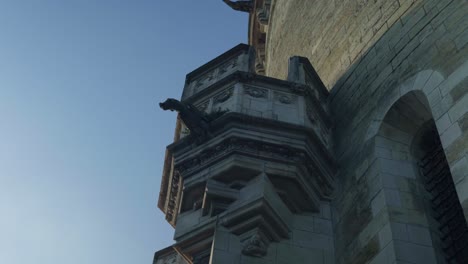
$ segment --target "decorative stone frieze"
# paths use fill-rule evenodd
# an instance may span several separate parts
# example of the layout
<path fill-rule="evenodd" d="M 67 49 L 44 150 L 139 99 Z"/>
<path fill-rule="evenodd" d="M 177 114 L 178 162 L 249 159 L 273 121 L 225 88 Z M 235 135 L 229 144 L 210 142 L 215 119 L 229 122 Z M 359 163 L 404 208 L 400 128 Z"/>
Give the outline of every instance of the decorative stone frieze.
<path fill-rule="evenodd" d="M 215 96 L 214 96 L 213 100 L 213 104 L 217 104 L 222 103 L 226 101 L 233 95 L 233 91 L 234 89 L 233 87 L 229 87 L 220 93 Z"/>
<path fill-rule="evenodd" d="M 296 100 L 296 96 L 289 94 L 277 92 L 275 92 L 274 95 L 275 95 L 275 99 L 279 102 L 287 105 L 291 104 Z"/>
<path fill-rule="evenodd" d="M 253 54 L 255 54 L 254 49 L 244 44 L 240 44 L 217 58 L 188 74 L 187 73 L 182 99 L 185 100 L 194 95 L 201 92 L 207 88 L 220 81 L 231 73 L 238 71 L 251 72 L 253 68 Z"/>
<path fill-rule="evenodd" d="M 267 98 L 268 94 L 268 90 L 260 88 L 253 87 L 249 86 L 245 86 L 244 90 L 246 94 L 247 94 L 253 97 L 258 98 Z"/>

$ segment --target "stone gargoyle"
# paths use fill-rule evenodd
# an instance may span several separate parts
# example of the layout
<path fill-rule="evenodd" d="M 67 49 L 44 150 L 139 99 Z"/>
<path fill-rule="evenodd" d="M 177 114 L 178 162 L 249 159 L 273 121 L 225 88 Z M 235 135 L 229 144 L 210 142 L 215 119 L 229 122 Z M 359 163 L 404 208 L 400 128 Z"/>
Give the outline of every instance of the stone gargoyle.
<path fill-rule="evenodd" d="M 200 111 L 195 107 L 191 104 L 179 101 L 178 99 L 168 98 L 165 102 L 159 103 L 160 108 L 164 110 L 169 110 L 178 112 L 181 119 L 190 131 L 190 135 L 198 142 L 203 140 L 210 135 L 211 130 L 210 123 L 213 120 L 225 113 L 227 111 L 217 111 L 212 113 L 208 115 Z"/>
<path fill-rule="evenodd" d="M 253 3 L 254 4 L 252 0 L 243 0 L 234 2 L 229 0 L 223 0 L 224 4 L 225 3 L 233 9 L 237 11 L 245 12 L 249 12 L 252 11 L 253 7 Z"/>

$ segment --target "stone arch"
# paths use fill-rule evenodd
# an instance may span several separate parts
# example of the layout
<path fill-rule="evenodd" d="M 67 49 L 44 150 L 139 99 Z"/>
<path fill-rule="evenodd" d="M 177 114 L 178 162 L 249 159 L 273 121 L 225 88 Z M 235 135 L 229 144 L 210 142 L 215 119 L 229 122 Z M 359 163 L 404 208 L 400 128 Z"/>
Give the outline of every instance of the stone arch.
<path fill-rule="evenodd" d="M 381 183 L 375 196 L 371 202 L 372 212 L 374 217 L 384 211 L 388 214 L 388 228 L 391 234 L 391 239 L 387 242 L 393 246 L 393 253 L 396 259 L 408 261 L 414 263 L 446 263 L 455 260 L 461 263 L 468 261 L 468 228 L 444 152 L 432 113 L 433 106 L 428 95 L 428 90 L 429 81 L 435 72 L 429 72 L 425 71 L 408 80 L 398 89 L 401 96 L 394 100 L 390 100 L 390 107 L 382 106 L 384 114 L 379 116 L 380 112 L 376 114 L 379 124 L 372 139 L 375 143 L 375 156 L 378 174 L 377 178 Z M 415 86 L 419 83 L 424 85 Z"/>
<path fill-rule="evenodd" d="M 432 70 L 424 70 L 419 72 L 415 75 L 407 79 L 397 88 L 394 91 L 389 97 L 382 98 L 377 104 L 379 107 L 375 113 L 374 113 L 370 123 L 369 128 L 366 134 L 365 141 L 366 141 L 372 138 L 377 134 L 384 117 L 393 105 L 401 98 L 406 94 L 413 91 L 422 91 L 425 97 L 430 98 L 431 94 L 445 79 L 443 75 L 440 72 Z M 432 109 L 434 106 L 431 101 L 428 101 L 428 107 Z"/>

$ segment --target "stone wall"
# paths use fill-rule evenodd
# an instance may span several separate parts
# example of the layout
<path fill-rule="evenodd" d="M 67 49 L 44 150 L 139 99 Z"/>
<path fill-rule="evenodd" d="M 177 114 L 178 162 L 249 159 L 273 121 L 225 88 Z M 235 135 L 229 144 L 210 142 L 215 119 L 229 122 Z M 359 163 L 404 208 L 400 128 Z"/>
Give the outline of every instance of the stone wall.
<path fill-rule="evenodd" d="M 404 154 L 398 147 L 398 142 L 382 143 L 382 138 L 387 141 L 389 136 L 377 136 L 384 125 L 383 120 L 392 106 L 409 91 L 420 91 L 435 122 L 452 174 L 460 201 L 464 208 L 466 218 L 468 214 L 468 174 L 467 151 L 468 147 L 466 123 L 468 106 L 467 82 L 468 70 L 467 28 L 468 20 L 462 16 L 468 12 L 467 1 L 426 1 L 415 4 L 410 11 L 396 21 L 338 80 L 331 92 L 331 108 L 336 126 L 334 132 L 335 154 L 341 169 L 338 177 L 341 184 L 337 190 L 336 211 L 336 240 L 339 263 L 360 263 L 364 260 L 379 264 L 381 259 L 390 258 L 396 261 L 409 261 L 415 263 L 428 263 L 426 257 L 434 253 L 429 249 L 432 243 L 423 240 L 428 236 L 420 235 L 415 242 L 407 237 L 403 240 L 401 229 L 426 227 L 429 220 L 419 203 L 415 202 L 421 195 L 413 175 L 415 168 L 406 168 L 396 156 Z M 385 209 L 376 214 L 376 207 Z M 427 234 L 427 230 L 421 229 L 419 233 Z"/>
<path fill-rule="evenodd" d="M 417 5 L 418 0 L 332 0 L 328 1 L 318 0 L 277 0 L 273 2 L 272 19 L 269 26 L 268 33 L 266 58 L 267 64 L 266 75 L 278 78 L 285 78 L 287 71 L 287 61 L 290 56 L 303 56 L 308 58 L 317 70 L 326 86 L 330 89 L 344 72 L 354 63 L 390 28 L 403 16 Z"/>
<path fill-rule="evenodd" d="M 238 236 L 234 235 L 227 230 L 221 227 L 216 229 L 212 250 L 211 263 L 236 264 L 248 264 L 252 263 L 261 264 L 313 263 L 322 264 L 335 264 L 335 259 L 330 205 L 325 201 L 321 206 L 319 213 L 299 215 L 294 214 L 290 232 L 290 239 L 274 242 L 269 244 L 267 254 L 261 258 L 249 256 L 241 254 L 242 246 Z"/>
<path fill-rule="evenodd" d="M 406 167 L 404 158 L 412 144 L 411 139 L 401 148 L 388 133 L 395 134 L 385 128 L 384 120 L 392 106 L 408 93 L 417 91 L 435 122 L 466 218 L 468 218 L 468 71 L 468 18 L 468 3 L 462 0 L 393 1 L 389 0 L 363 1 L 340 1 L 274 0 L 267 44 L 267 75 L 284 79 L 287 73 L 287 58 L 296 55 L 308 57 L 327 87 L 331 89 L 330 106 L 335 124 L 334 132 L 335 154 L 339 167 L 333 218 L 334 224 L 336 259 L 338 263 L 397 263 L 404 261 L 415 263 L 429 263 L 427 257 L 435 253 L 431 248 L 435 242 L 428 240 L 428 217 L 424 212 L 422 203 L 417 202 L 424 194 L 416 180 L 418 176 L 413 159 Z"/>

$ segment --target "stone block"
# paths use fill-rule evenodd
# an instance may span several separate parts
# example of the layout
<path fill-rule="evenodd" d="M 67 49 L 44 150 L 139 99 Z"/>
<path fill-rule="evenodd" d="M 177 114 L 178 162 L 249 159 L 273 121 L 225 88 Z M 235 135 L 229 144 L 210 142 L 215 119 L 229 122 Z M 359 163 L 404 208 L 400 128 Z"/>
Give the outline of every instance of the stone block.
<path fill-rule="evenodd" d="M 319 233 L 327 235 L 333 235 L 332 223 L 331 220 L 328 220 L 319 218 L 315 218 L 313 219 L 314 225 L 314 231 L 317 233 Z"/>
<path fill-rule="evenodd" d="M 448 113 L 445 114 L 435 122 L 439 135 L 443 134 L 452 124 L 452 123 L 449 117 Z"/>
<path fill-rule="evenodd" d="M 336 264 L 335 259 L 335 252 L 331 251 L 323 251 L 324 259 L 323 263 L 326 264 Z"/>
<path fill-rule="evenodd" d="M 332 219 L 331 208 L 330 204 L 327 202 L 322 202 L 320 206 L 320 214 L 321 218 L 328 219 Z"/>
<path fill-rule="evenodd" d="M 209 263 L 217 263 L 230 264 L 251 263 L 253 262 L 241 262 L 241 255 L 239 254 L 233 254 L 226 251 L 215 250 L 212 255 L 211 258 L 211 262 Z M 261 263 L 269 263 L 267 262 L 263 262 L 263 259 Z"/>
<path fill-rule="evenodd" d="M 425 15 L 425 10 L 422 8 L 420 8 L 414 12 L 402 17 L 400 19 L 403 25 L 402 31 L 407 32 L 416 25 L 418 21 L 422 19 Z"/>
<path fill-rule="evenodd" d="M 439 2 L 436 7 L 440 11 L 438 15 L 431 21 L 431 25 L 434 27 L 444 22 L 450 15 L 452 13 L 459 8 L 459 3 L 456 2 L 463 2 L 461 1 L 439 1 Z"/>
<path fill-rule="evenodd" d="M 275 262 L 271 260 L 267 260 L 262 258 L 253 257 L 242 255 L 240 255 L 240 264 L 275 264 Z M 225 264 L 224 263 L 222 260 L 221 262 L 217 262 Z M 216 262 L 211 262 L 214 264 L 216 263 L 217 264 Z"/>
<path fill-rule="evenodd" d="M 421 9 L 425 14 L 408 32 L 408 36 L 412 39 L 418 36 L 419 41 L 423 40 L 425 37 L 430 34 L 433 30 L 430 24 L 429 23 L 432 18 L 438 13 L 434 11 L 425 12 L 421 7 L 420 11 Z"/>
<path fill-rule="evenodd" d="M 224 229 L 226 228 L 218 227 L 215 232 L 214 242 L 213 243 L 213 247 L 215 250 L 228 251 L 229 251 L 229 244 L 231 235 L 228 230 Z"/>
<path fill-rule="evenodd" d="M 409 241 L 409 237 L 407 229 L 407 224 L 395 222 L 390 222 L 391 229 L 392 233 L 392 238 L 398 240 Z"/>
<path fill-rule="evenodd" d="M 463 98 L 454 103 L 456 104 L 455 105 L 449 109 L 448 114 L 452 122 L 456 122 L 457 121 L 468 112 L 468 93 L 467 93 L 462 97 Z"/>
<path fill-rule="evenodd" d="M 453 40 L 458 50 L 462 50 L 465 47 L 468 42 L 468 34 L 461 34 Z"/>
<path fill-rule="evenodd" d="M 382 123 L 379 134 L 394 141 L 407 145 L 411 144 L 412 136 L 405 132 L 386 123 Z"/>
<path fill-rule="evenodd" d="M 462 82 L 458 83 L 449 93 L 452 98 L 453 101 L 456 102 L 463 98 L 467 93 L 468 95 L 468 78 L 465 78 Z"/>
<path fill-rule="evenodd" d="M 455 184 L 456 189 L 460 202 L 463 205 L 465 202 L 467 206 L 468 204 L 468 178 L 466 177 L 463 179 Z M 465 213 L 467 208 L 464 207 Z"/>
<path fill-rule="evenodd" d="M 293 218 L 293 223 L 292 225 L 294 229 L 306 231 L 311 232 L 315 232 L 314 223 L 314 217 L 309 215 L 294 215 Z"/>
<path fill-rule="evenodd" d="M 319 264 L 324 258 L 323 250 L 306 248 L 297 247 L 282 243 L 278 243 L 276 263 L 277 264 L 305 263 L 310 262 L 310 260 L 319 260 Z"/>
<path fill-rule="evenodd" d="M 451 145 L 447 148 L 445 148 L 445 153 L 447 160 L 451 166 L 458 160 L 467 155 L 468 145 L 468 134 L 465 130 L 465 132 L 463 132 L 461 137 L 460 137 Z"/>
<path fill-rule="evenodd" d="M 444 79 L 442 75 L 438 72 L 437 71 L 433 71 L 431 75 L 427 81 L 422 89 L 423 91 L 426 95 L 429 94 L 444 81 Z"/>
<path fill-rule="evenodd" d="M 424 211 L 408 209 L 407 208 L 395 207 L 391 207 L 389 208 L 390 220 L 392 221 L 410 224 L 414 224 L 428 227 L 428 221 Z"/>
<path fill-rule="evenodd" d="M 331 236 L 329 235 L 320 234 L 299 230 L 293 230 L 293 234 L 292 236 L 294 245 L 295 245 L 306 248 L 315 249 L 329 250 L 333 250 L 333 240 Z"/>
<path fill-rule="evenodd" d="M 436 120 L 438 119 L 444 114 L 448 111 L 453 104 L 453 101 L 451 96 L 444 96 L 441 101 L 435 105 L 431 107 L 432 114 L 434 119 Z"/>
<path fill-rule="evenodd" d="M 392 151 L 386 148 L 380 147 L 376 147 L 375 149 L 375 153 L 376 157 L 388 159 L 391 159 L 392 157 Z"/>
<path fill-rule="evenodd" d="M 416 177 L 412 163 L 404 161 L 400 161 L 380 158 L 379 161 L 381 169 L 382 172 L 387 173 L 398 176 L 408 177 L 409 178 L 414 178 Z"/>
<path fill-rule="evenodd" d="M 431 76 L 433 72 L 434 71 L 429 70 L 425 70 L 417 74 L 415 81 L 413 85 L 413 89 L 422 90 Z"/>
<path fill-rule="evenodd" d="M 411 192 L 402 192 L 400 193 L 402 202 L 402 206 L 405 208 L 415 210 L 424 210 L 424 207 L 422 201 L 422 197 L 418 196 L 417 192 L 413 191 Z"/>
<path fill-rule="evenodd" d="M 397 261 L 406 261 L 412 263 L 437 264 L 436 257 L 434 251 L 432 247 L 424 246 L 402 241 L 394 241 L 395 250 L 396 256 Z"/>
<path fill-rule="evenodd" d="M 395 252 L 393 243 L 388 243 L 380 252 L 369 264 L 393 264 L 396 260 Z"/>
<path fill-rule="evenodd" d="M 368 196 L 370 197 L 374 197 L 382 190 L 383 186 L 383 182 L 381 177 L 379 176 L 378 176 L 368 180 Z"/>
<path fill-rule="evenodd" d="M 400 142 L 395 141 L 381 136 L 380 135 L 375 137 L 375 145 L 378 147 L 388 148 L 387 149 L 399 151 L 405 150 L 409 147 L 407 145 Z"/>
<path fill-rule="evenodd" d="M 392 239 L 392 232 L 391 228 L 390 223 L 388 223 L 378 232 L 379 242 L 380 247 L 385 247 Z"/>
<path fill-rule="evenodd" d="M 390 206 L 401 207 L 402 205 L 401 196 L 400 198 L 400 193 L 398 190 L 390 189 L 384 189 L 386 202 L 386 205 Z"/>
<path fill-rule="evenodd" d="M 372 215 L 375 216 L 386 206 L 385 194 L 383 190 L 381 190 L 371 201 L 371 203 Z"/>
<path fill-rule="evenodd" d="M 241 252 L 241 245 L 240 241 L 238 237 L 234 235 L 230 235 L 232 236 L 229 236 L 229 251 L 232 252 Z"/>
<path fill-rule="evenodd" d="M 451 168 L 451 172 L 453 179 L 454 183 L 456 184 L 463 180 L 464 178 L 468 178 L 468 159 L 466 156 L 456 162 Z"/>
<path fill-rule="evenodd" d="M 445 97 L 457 84 L 461 82 L 467 77 L 468 69 L 468 61 L 464 63 L 453 72 L 447 78 L 440 86 L 441 92 L 443 97 Z"/>
<path fill-rule="evenodd" d="M 449 147 L 456 139 L 462 135 L 462 132 L 458 124 L 459 123 L 454 123 L 442 134 L 440 138 L 441 140 L 442 146 L 445 148 Z"/>
<path fill-rule="evenodd" d="M 390 174 L 382 173 L 381 172 L 380 177 L 382 180 L 383 187 L 386 188 L 398 189 L 398 184 L 396 178 L 397 176 L 392 175 Z"/>
<path fill-rule="evenodd" d="M 364 176 L 365 173 L 369 167 L 368 159 L 365 159 L 357 169 L 356 168 L 355 175 L 356 181 L 359 181 L 362 176 Z"/>
<path fill-rule="evenodd" d="M 428 229 L 429 228 L 413 225 L 407 225 L 407 229 L 409 242 L 410 242 L 431 247 L 432 245 L 432 241 L 430 233 Z"/>
<path fill-rule="evenodd" d="M 439 89 L 433 89 L 433 91 L 427 96 L 428 102 L 429 100 L 429 105 L 435 105 L 441 101 L 442 99 L 442 97 Z"/>
<path fill-rule="evenodd" d="M 391 159 L 403 161 L 410 161 L 411 159 L 411 158 L 410 154 L 406 151 L 399 151 L 393 150 L 392 152 Z"/>

